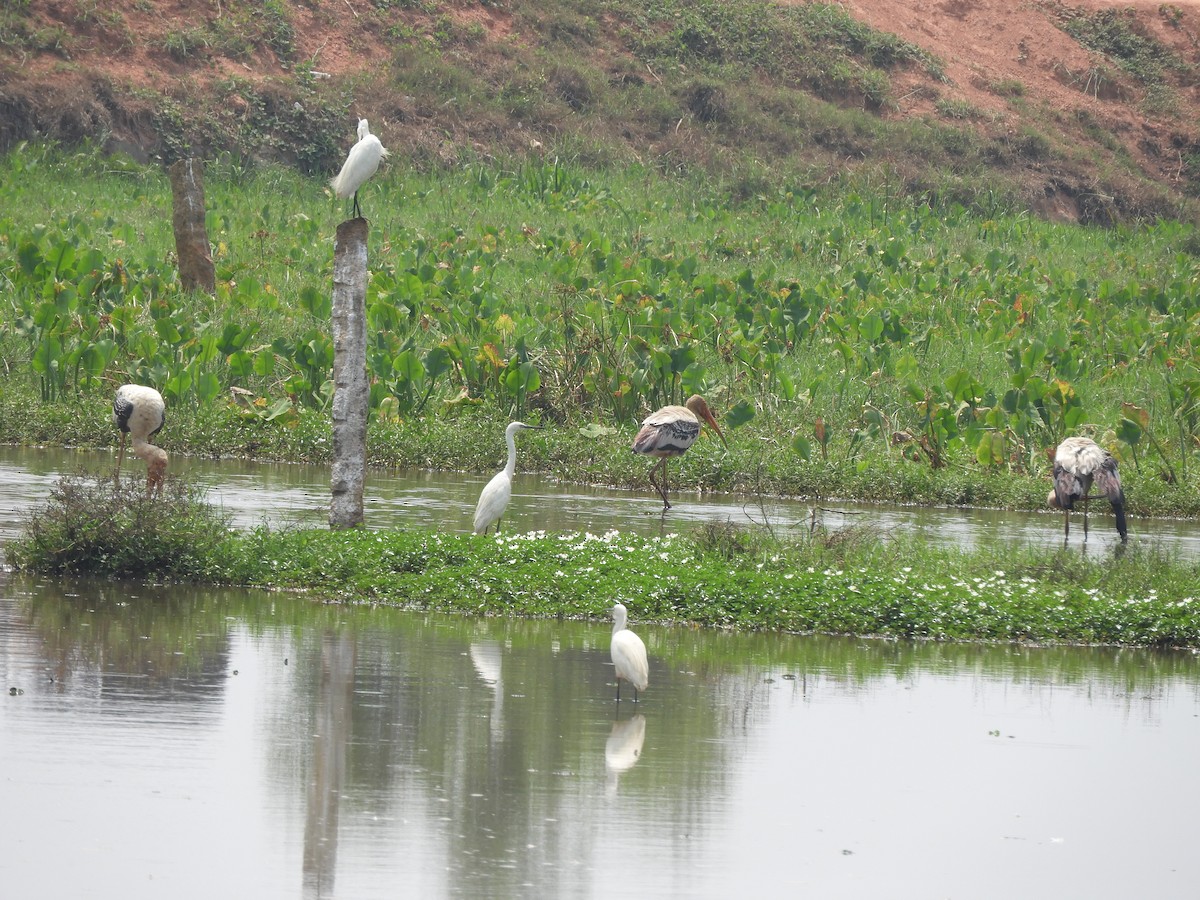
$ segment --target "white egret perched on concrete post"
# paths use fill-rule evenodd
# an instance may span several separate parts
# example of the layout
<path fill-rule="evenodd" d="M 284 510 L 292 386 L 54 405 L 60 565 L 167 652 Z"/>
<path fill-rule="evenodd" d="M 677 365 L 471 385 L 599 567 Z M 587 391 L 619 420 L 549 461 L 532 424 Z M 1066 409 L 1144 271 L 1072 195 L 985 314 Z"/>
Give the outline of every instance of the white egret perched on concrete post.
<path fill-rule="evenodd" d="M 699 434 L 702 420 L 714 429 L 726 447 L 727 443 L 716 420 L 704 399 L 698 395 L 692 395 L 683 406 L 670 405 L 662 408 L 644 419 L 641 428 L 635 438 L 632 447 L 634 453 L 658 457 L 660 461 L 650 470 L 649 479 L 664 501 L 664 510 L 670 508 L 668 497 L 666 464 L 669 459 L 683 455 L 694 442 Z M 662 485 L 655 478 L 655 470 L 662 468 Z"/>
<path fill-rule="evenodd" d="M 498 533 L 500 520 L 511 497 L 513 477 L 515 473 L 516 459 L 515 435 L 518 431 L 528 429 L 538 429 L 542 427 L 515 421 L 507 426 L 505 433 L 508 455 L 506 467 L 492 478 L 481 493 L 474 516 L 474 532 L 478 534 L 486 534 L 488 528 L 495 524 Z"/>
<path fill-rule="evenodd" d="M 1065 510 L 1064 545 L 1069 537 L 1069 516 L 1076 500 L 1082 500 L 1084 508 L 1084 543 L 1088 535 L 1088 504 L 1093 483 L 1111 504 L 1116 520 L 1116 527 L 1122 542 L 1127 540 L 1125 504 L 1117 463 L 1110 453 L 1091 439 L 1071 436 L 1060 443 L 1056 451 L 1053 471 L 1054 489 L 1049 493 L 1047 501 L 1050 506 Z"/>
<path fill-rule="evenodd" d="M 330 184 L 336 196 L 342 198 L 353 196 L 352 211 L 355 217 L 362 217 L 357 195 L 358 189 L 376 172 L 381 160 L 389 154 L 378 138 L 370 133 L 367 119 L 360 119 L 357 128 L 358 140 L 352 147 L 338 175 L 331 180 Z"/>
<path fill-rule="evenodd" d="M 132 438 L 132 452 L 147 463 L 147 493 L 160 493 L 165 476 L 168 459 L 166 451 L 150 443 L 148 439 L 159 433 L 165 422 L 165 403 L 160 393 L 151 387 L 133 384 L 126 384 L 117 389 L 113 404 L 113 424 L 121 430 L 121 441 L 117 462 L 115 480 L 119 483 L 120 473 L 127 437 Z"/>
<path fill-rule="evenodd" d="M 610 652 L 617 680 L 617 691 L 616 700 L 620 701 L 620 684 L 622 680 L 628 681 L 634 690 L 634 702 L 637 702 L 638 692 L 647 689 L 649 677 L 648 657 L 645 645 L 641 638 L 627 627 L 627 609 L 623 604 L 617 603 L 611 608 L 614 621 Z"/>

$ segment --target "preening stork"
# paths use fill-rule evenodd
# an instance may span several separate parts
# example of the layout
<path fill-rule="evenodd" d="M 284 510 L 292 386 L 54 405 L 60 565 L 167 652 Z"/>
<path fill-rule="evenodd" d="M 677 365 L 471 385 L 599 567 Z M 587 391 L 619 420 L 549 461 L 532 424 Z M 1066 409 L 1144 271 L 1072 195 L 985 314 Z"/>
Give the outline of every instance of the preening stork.
<path fill-rule="evenodd" d="M 646 647 L 642 639 L 627 627 L 627 608 L 622 604 L 617 602 L 611 610 L 614 621 L 610 652 L 617 680 L 617 703 L 620 699 L 620 684 L 622 680 L 627 681 L 634 689 L 634 702 L 637 702 L 638 693 L 645 690 L 648 685 L 649 673 Z"/>
<path fill-rule="evenodd" d="M 148 439 L 159 433 L 165 422 L 165 403 L 160 393 L 151 387 L 133 384 L 126 384 L 117 389 L 113 404 L 113 423 L 121 432 L 121 441 L 117 462 L 115 480 L 119 483 L 120 473 L 127 437 L 131 439 L 133 453 L 147 463 L 147 493 L 160 493 L 164 481 L 168 459 L 166 451 L 150 443 Z"/>
<path fill-rule="evenodd" d="M 1111 504 L 1115 517 L 1117 530 L 1123 543 L 1127 540 L 1127 529 L 1124 498 L 1116 459 L 1106 450 L 1089 438 L 1071 437 L 1060 443 L 1056 451 L 1053 471 L 1054 487 L 1046 499 L 1051 507 L 1063 509 L 1065 514 L 1064 545 L 1069 537 L 1069 516 L 1076 500 L 1083 500 L 1084 516 L 1084 540 L 1086 544 L 1088 533 L 1088 503 L 1093 485 Z"/>
<path fill-rule="evenodd" d="M 644 419 L 641 428 L 635 438 L 632 447 L 634 453 L 657 457 L 660 461 L 650 470 L 649 479 L 663 499 L 664 509 L 669 509 L 666 466 L 669 459 L 683 455 L 695 441 L 699 434 L 702 420 L 714 429 L 726 447 L 728 446 L 721 429 L 704 399 L 698 395 L 692 395 L 683 406 L 669 405 L 660 409 Z M 662 468 L 662 485 L 655 478 L 655 470 Z"/>
<path fill-rule="evenodd" d="M 338 175 L 331 180 L 330 184 L 336 196 L 342 198 L 353 196 L 352 210 L 354 217 L 362 217 L 357 195 L 358 189 L 376 172 L 381 160 L 388 156 L 388 152 L 382 145 L 379 138 L 370 133 L 367 119 L 360 119 L 357 128 L 358 141 L 353 145 Z"/>
<path fill-rule="evenodd" d="M 499 532 L 499 522 L 511 498 L 512 480 L 515 473 L 516 455 L 515 434 L 521 430 L 542 428 L 519 422 L 512 422 L 507 427 L 505 433 L 508 455 L 506 467 L 492 478 L 481 493 L 474 516 L 474 533 L 479 534 L 486 534 L 487 529 L 494 524 Z"/>

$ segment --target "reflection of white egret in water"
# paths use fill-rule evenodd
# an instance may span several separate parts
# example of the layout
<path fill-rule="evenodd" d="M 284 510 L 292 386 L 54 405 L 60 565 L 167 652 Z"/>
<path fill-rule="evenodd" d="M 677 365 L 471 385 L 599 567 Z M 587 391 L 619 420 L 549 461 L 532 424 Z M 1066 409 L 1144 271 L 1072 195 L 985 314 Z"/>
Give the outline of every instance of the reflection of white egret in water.
<path fill-rule="evenodd" d="M 623 721 L 615 721 L 605 746 L 605 761 L 607 776 L 607 789 L 610 794 L 616 794 L 619 775 L 633 767 L 640 758 L 645 738 L 646 722 L 644 715 L 639 714 Z"/>
<path fill-rule="evenodd" d="M 502 652 L 499 642 L 490 639 L 469 644 L 469 656 L 480 679 L 494 691 L 493 707 L 490 718 L 491 739 L 496 740 L 502 732 L 502 709 L 504 693 L 502 683 Z"/>

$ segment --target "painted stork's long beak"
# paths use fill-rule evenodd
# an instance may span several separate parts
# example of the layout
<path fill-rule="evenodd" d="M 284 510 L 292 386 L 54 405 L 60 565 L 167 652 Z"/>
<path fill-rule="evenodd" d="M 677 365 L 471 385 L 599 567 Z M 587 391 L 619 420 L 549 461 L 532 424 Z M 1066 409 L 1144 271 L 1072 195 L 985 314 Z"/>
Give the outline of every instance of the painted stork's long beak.
<path fill-rule="evenodd" d="M 726 449 L 728 449 L 728 445 L 721 429 L 711 411 L 706 407 L 703 411 L 703 416 L 705 420 L 717 433 Z"/>

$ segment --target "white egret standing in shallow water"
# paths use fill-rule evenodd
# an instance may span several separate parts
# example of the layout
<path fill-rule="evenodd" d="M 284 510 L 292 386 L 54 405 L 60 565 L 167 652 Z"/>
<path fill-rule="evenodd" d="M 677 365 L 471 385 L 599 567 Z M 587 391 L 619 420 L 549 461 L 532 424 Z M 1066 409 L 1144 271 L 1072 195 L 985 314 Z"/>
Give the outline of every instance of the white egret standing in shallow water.
<path fill-rule="evenodd" d="M 670 508 L 668 497 L 666 466 L 668 459 L 684 454 L 699 436 L 701 420 L 713 428 L 727 448 L 727 443 L 722 432 L 705 400 L 698 395 L 692 395 L 683 406 L 668 405 L 645 418 L 631 448 L 634 453 L 658 457 L 660 461 L 653 466 L 649 474 L 650 480 L 664 501 L 664 510 Z M 655 471 L 662 468 L 662 485 L 655 480 Z"/>
<path fill-rule="evenodd" d="M 618 603 L 611 609 L 614 621 L 610 652 L 617 680 L 617 702 L 620 698 L 620 682 L 624 680 L 629 682 L 634 689 L 634 702 L 637 702 L 638 692 L 647 689 L 649 676 L 647 652 L 644 641 L 627 627 L 627 610 L 623 604 Z"/>
<path fill-rule="evenodd" d="M 165 403 L 160 393 L 151 387 L 133 384 L 127 384 L 119 387 L 114 397 L 112 418 L 114 425 L 121 430 L 121 441 L 117 462 L 115 479 L 119 484 L 120 470 L 125 450 L 127 436 L 131 438 L 133 453 L 144 460 L 147 465 L 147 492 L 154 493 L 161 491 L 168 460 L 166 451 L 150 443 L 148 439 L 159 433 L 165 422 Z"/>
<path fill-rule="evenodd" d="M 1054 487 L 1047 499 L 1049 506 L 1065 510 L 1064 545 L 1069 537 L 1069 515 L 1076 500 L 1082 500 L 1084 507 L 1084 540 L 1086 544 L 1088 532 L 1087 511 L 1090 491 L 1093 483 L 1110 503 L 1114 512 L 1117 530 L 1123 543 L 1127 540 L 1127 528 L 1124 508 L 1125 503 L 1116 460 L 1104 449 L 1090 439 L 1081 437 L 1070 437 L 1061 442 L 1056 451 L 1053 471 Z"/>
<path fill-rule="evenodd" d="M 508 456 L 506 468 L 495 475 L 484 488 L 478 502 L 474 518 L 474 532 L 478 534 L 486 534 L 487 529 L 494 524 L 499 532 L 499 522 L 511 497 L 513 476 L 515 472 L 516 458 L 515 433 L 520 430 L 542 428 L 519 422 L 512 422 L 506 427 L 505 435 L 508 451 Z"/>
<path fill-rule="evenodd" d="M 360 119 L 357 128 L 358 140 L 351 149 L 338 175 L 332 179 L 330 183 L 337 197 L 342 198 L 353 196 L 352 212 L 357 217 L 362 217 L 357 195 L 358 189 L 376 172 L 382 158 L 388 156 L 388 152 L 382 145 L 379 138 L 370 133 L 367 119 Z"/>

